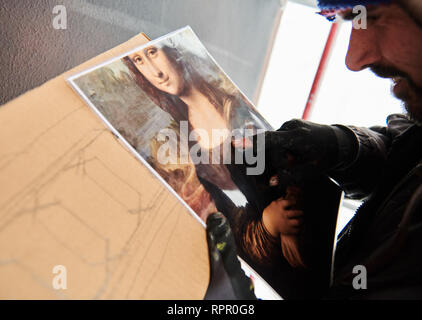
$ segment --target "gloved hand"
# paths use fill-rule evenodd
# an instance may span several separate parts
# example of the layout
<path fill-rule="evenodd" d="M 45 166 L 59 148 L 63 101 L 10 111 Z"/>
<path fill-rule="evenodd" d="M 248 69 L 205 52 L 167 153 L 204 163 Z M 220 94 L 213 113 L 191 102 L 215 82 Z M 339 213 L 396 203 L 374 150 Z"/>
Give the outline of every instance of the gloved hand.
<path fill-rule="evenodd" d="M 336 126 L 322 125 L 302 120 L 296 119 L 284 123 L 281 128 L 276 131 L 268 131 L 260 134 L 265 134 L 265 145 L 260 145 L 257 136 L 254 139 L 254 151 L 257 155 L 261 152 L 265 152 L 266 162 L 266 169 L 278 174 L 281 186 L 300 185 L 300 182 L 313 179 L 316 176 L 326 173 L 330 170 L 340 167 L 346 162 L 354 158 L 357 148 L 354 136 L 347 131 Z M 356 146 L 343 150 L 340 146 L 339 139 L 346 145 Z"/>
<path fill-rule="evenodd" d="M 205 299 L 237 299 L 241 300 L 248 299 L 248 300 L 255 299 L 254 288 L 252 281 L 245 274 L 237 257 L 236 244 L 228 221 L 223 214 L 217 212 L 208 216 L 207 221 L 207 238 L 209 251 L 211 275 L 210 283 Z"/>
<path fill-rule="evenodd" d="M 265 149 L 269 151 L 270 161 L 276 166 L 283 166 L 297 164 L 312 164 L 317 167 L 322 171 L 329 169 L 335 165 L 338 157 L 338 145 L 335 133 L 331 126 L 323 125 L 318 124 L 302 120 L 296 119 L 285 123 L 276 131 L 265 132 Z"/>

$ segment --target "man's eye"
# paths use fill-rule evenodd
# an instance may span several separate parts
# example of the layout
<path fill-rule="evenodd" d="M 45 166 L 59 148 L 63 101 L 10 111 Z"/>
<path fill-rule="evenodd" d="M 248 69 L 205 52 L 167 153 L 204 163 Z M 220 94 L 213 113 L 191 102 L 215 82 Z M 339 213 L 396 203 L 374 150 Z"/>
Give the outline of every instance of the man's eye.
<path fill-rule="evenodd" d="M 342 17 L 343 20 L 346 21 L 353 21 L 357 15 L 357 14 L 350 13 L 350 14 L 343 16 Z"/>
<path fill-rule="evenodd" d="M 374 21 L 378 20 L 380 16 L 378 15 L 373 14 L 371 15 L 370 13 L 368 16 L 367 14 L 367 19 L 373 21 Z"/>
<path fill-rule="evenodd" d="M 138 56 L 134 58 L 134 62 L 139 64 L 142 63 L 142 58 Z"/>

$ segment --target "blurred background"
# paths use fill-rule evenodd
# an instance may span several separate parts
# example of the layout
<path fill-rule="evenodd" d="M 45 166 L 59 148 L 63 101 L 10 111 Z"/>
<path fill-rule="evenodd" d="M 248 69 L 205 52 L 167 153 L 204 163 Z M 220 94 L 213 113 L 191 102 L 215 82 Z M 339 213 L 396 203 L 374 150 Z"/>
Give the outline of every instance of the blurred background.
<path fill-rule="evenodd" d="M 0 105 L 103 52 L 126 41 L 137 34 L 143 32 L 153 39 L 185 26 L 190 25 L 212 55 L 248 97 L 256 100 L 275 33 L 278 27 L 281 14 L 280 0 L 130 0 L 22 0 L 16 1 L 0 0 L 0 37 L 1 41 L 0 58 Z M 67 29 L 63 30 L 53 28 L 53 8 L 58 5 L 62 5 L 66 8 L 67 20 Z"/>

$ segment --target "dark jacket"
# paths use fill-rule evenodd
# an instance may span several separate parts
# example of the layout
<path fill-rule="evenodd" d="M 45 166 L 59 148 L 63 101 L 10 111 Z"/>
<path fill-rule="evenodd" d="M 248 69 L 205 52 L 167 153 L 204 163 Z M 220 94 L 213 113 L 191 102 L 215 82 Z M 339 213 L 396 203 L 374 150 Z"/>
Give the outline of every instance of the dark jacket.
<path fill-rule="evenodd" d="M 390 115 L 387 120 L 387 127 L 374 127 L 369 129 L 352 127 L 346 128 L 354 133 L 359 146 L 356 158 L 347 168 L 331 173 L 332 178 L 340 184 L 348 197 L 365 200 L 354 217 L 339 235 L 335 256 L 334 273 L 334 280 L 330 296 L 334 298 L 350 298 L 377 299 L 422 298 L 422 127 L 403 115 Z M 363 265 L 367 271 L 367 289 L 354 289 L 352 284 L 354 276 L 353 267 L 357 265 Z"/>

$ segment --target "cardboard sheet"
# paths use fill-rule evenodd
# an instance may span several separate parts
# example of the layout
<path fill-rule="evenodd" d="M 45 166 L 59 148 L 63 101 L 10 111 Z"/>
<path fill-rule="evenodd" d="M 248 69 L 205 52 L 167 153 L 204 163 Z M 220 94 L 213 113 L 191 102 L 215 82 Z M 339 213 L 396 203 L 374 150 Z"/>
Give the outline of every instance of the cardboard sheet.
<path fill-rule="evenodd" d="M 144 35 L 138 35 L 127 42 L 54 79 L 10 102 L 0 108 L 0 299 L 202 299 L 208 286 L 209 268 L 205 230 L 188 212 L 186 208 L 128 151 L 65 81 L 67 77 L 125 52 L 148 41 Z M 67 289 L 54 289 L 53 282 L 60 273 L 53 273 L 55 266 L 65 266 Z"/>

